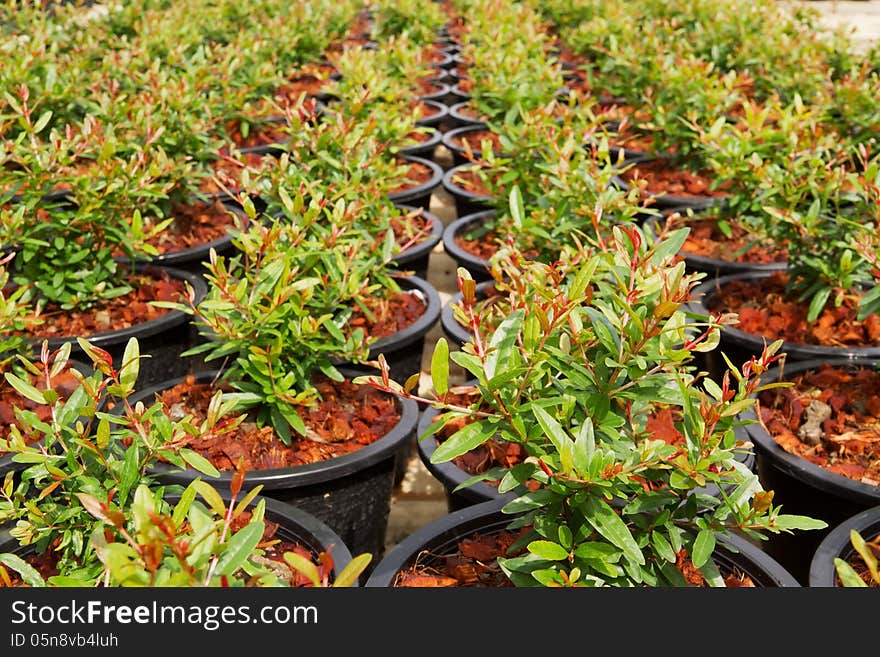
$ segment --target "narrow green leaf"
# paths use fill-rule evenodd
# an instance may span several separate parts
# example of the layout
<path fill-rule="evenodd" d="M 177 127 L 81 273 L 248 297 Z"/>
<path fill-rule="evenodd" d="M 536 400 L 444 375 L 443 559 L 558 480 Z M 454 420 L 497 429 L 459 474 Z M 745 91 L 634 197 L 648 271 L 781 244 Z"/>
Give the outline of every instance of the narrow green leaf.
<path fill-rule="evenodd" d="M 706 529 L 702 529 L 698 534 L 695 540 L 692 551 L 691 558 L 695 567 L 700 568 L 706 564 L 714 551 L 716 543 L 715 534 L 712 530 Z"/>
<path fill-rule="evenodd" d="M 468 423 L 449 438 L 439 445 L 431 456 L 431 463 L 440 463 L 449 461 L 481 445 L 494 435 L 496 428 L 484 421 Z"/>
<path fill-rule="evenodd" d="M 564 561 L 568 559 L 569 553 L 566 549 L 557 543 L 545 540 L 538 540 L 530 542 L 527 548 L 529 552 L 544 559 L 552 561 Z"/>
<path fill-rule="evenodd" d="M 352 558 L 351 560 L 340 573 L 333 583 L 332 587 L 349 587 L 356 583 L 359 577 L 372 560 L 372 554 L 368 553 L 364 553 Z"/>
<path fill-rule="evenodd" d="M 252 521 L 231 537 L 217 562 L 216 575 L 231 575 L 246 562 L 262 539 L 265 527 L 264 523 Z"/>
<path fill-rule="evenodd" d="M 586 519 L 596 530 L 600 534 L 613 544 L 622 550 L 627 559 L 639 565 L 644 565 L 645 561 L 642 552 L 625 523 L 615 512 L 613 508 L 602 500 L 590 496 L 586 502 Z"/>
<path fill-rule="evenodd" d="M 219 477 L 220 473 L 213 464 L 204 457 L 191 449 L 180 449 L 180 455 L 188 465 L 202 473 L 211 477 Z"/>
<path fill-rule="evenodd" d="M 45 587 L 46 585 L 38 571 L 25 561 L 16 555 L 11 553 L 0 553 L 0 563 L 16 571 L 21 577 L 23 582 L 29 586 L 34 587 Z"/>
<path fill-rule="evenodd" d="M 518 334 L 525 316 L 525 311 L 520 309 L 513 312 L 501 322 L 493 333 L 489 342 L 485 365 L 485 373 L 488 380 L 494 377 L 499 363 L 506 365 L 511 362 L 511 353 L 515 346 Z"/>
<path fill-rule="evenodd" d="M 449 386 L 448 380 L 449 370 L 449 350 L 446 338 L 442 336 L 438 338 L 433 351 L 431 361 L 431 369 L 430 373 L 435 391 L 439 396 L 443 396 L 448 392 Z"/>
<path fill-rule="evenodd" d="M 285 561 L 293 568 L 306 577 L 307 577 L 314 587 L 321 587 L 321 581 L 320 576 L 316 565 L 301 555 L 293 552 L 285 552 L 283 556 Z"/>

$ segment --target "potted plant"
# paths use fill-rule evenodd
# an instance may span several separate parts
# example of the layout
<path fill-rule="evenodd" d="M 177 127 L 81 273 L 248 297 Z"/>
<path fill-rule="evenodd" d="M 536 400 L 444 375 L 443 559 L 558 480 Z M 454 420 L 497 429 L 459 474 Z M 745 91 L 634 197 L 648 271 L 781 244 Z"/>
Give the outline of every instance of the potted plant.
<path fill-rule="evenodd" d="M 755 446 L 756 471 L 763 485 L 774 490 L 778 501 L 791 511 L 822 519 L 831 529 L 864 510 L 880 503 L 880 489 L 874 436 L 880 410 L 875 400 L 878 380 L 876 360 L 852 358 L 800 360 L 770 369 L 761 377 L 764 382 L 784 384 L 784 387 L 764 391 L 758 395 L 755 409 L 747 414 L 747 418 L 758 420 L 745 428 Z M 765 548 L 804 584 L 808 583 L 810 562 L 820 543 L 831 531 L 825 530 L 806 534 L 770 537 Z"/>
<path fill-rule="evenodd" d="M 79 353 L 76 337 L 84 337 L 113 353 L 118 365 L 127 339 L 136 334 L 155 358 L 144 367 L 143 378 L 173 374 L 178 358 L 193 337 L 186 314 L 157 308 L 155 300 L 182 300 L 188 283 L 197 297 L 205 292 L 204 283 L 197 275 L 172 268 L 134 263 L 140 254 L 157 252 L 147 243 L 167 226 L 169 220 L 150 225 L 137 205 L 147 208 L 168 184 L 150 161 L 126 160 L 129 147 L 122 137 L 103 132 L 97 122 L 86 119 L 78 129 L 70 126 L 64 131 L 52 129 L 50 138 L 40 139 L 48 116 L 33 118 L 27 105 L 28 95 L 23 89 L 17 108 L 27 127 L 9 146 L 13 162 L 7 177 L 13 184 L 0 211 L 0 241 L 16 254 L 11 264 L 11 284 L 29 287 L 32 319 L 25 337 L 35 346 L 45 337 L 53 348 L 66 341 Z M 128 263 L 119 262 L 119 256 L 129 256 Z"/>
<path fill-rule="evenodd" d="M 160 406 L 131 403 L 141 359 L 136 339 L 127 343 L 124 365 L 118 370 L 107 353 L 80 339 L 80 346 L 92 361 L 93 373 L 87 377 L 73 369 L 79 384 L 71 394 L 52 386 L 41 389 L 8 372 L 5 379 L 25 398 L 52 411 L 48 414 L 16 407 L 16 423 L 11 425 L 8 443 L 14 460 L 25 466 L 17 483 L 7 473 L 0 488 L 0 520 L 6 527 L 0 557 L 0 578 L 5 585 L 52 586 L 106 586 L 307 585 L 312 578 L 296 573 L 309 570 L 308 563 L 319 560 L 325 585 L 332 573 L 341 585 L 351 584 L 370 560 L 367 554 L 354 561 L 339 537 L 305 512 L 259 498 L 259 487 L 240 496 L 244 475 L 239 471 L 224 495 L 197 478 L 188 488 L 174 491 L 157 486 L 149 467 L 158 457 L 189 464 L 210 476 L 217 470 L 183 445 L 186 434 L 208 435 L 226 430 L 212 417 L 196 426 L 190 417 L 170 416 Z M 70 348 L 66 345 L 54 353 L 44 347 L 40 363 L 28 363 L 47 377 L 64 365 Z M 225 407 L 218 397 L 212 407 L 220 413 Z M 119 409 L 115 415 L 101 412 L 107 406 Z M 196 495 L 202 495 L 205 505 L 196 502 Z"/>
<path fill-rule="evenodd" d="M 503 506 L 505 513 L 523 514 L 508 526 L 525 530 L 515 543 L 526 551 L 520 556 L 501 556 L 498 565 L 516 585 L 686 585 L 685 572 L 702 572 L 701 582 L 723 586 L 724 579 L 712 557 L 726 532 L 735 531 L 757 541 L 766 533 L 823 527 L 822 521 L 782 514 L 752 473 L 738 463 L 734 453 L 748 446 L 735 440 L 736 413 L 753 403 L 748 396 L 757 389 L 755 377 L 775 360 L 775 344 L 725 377 L 721 385 L 699 377 L 687 366 L 695 351 L 713 348 L 719 325 L 713 322 L 695 330 L 687 326 L 682 309 L 696 280 L 674 256 L 684 238 L 683 230 L 649 244 L 636 226 L 614 228 L 610 243 L 562 253 L 565 264 L 545 265 L 548 287 L 529 313 L 517 309 L 485 331 L 478 315 L 473 315 L 474 340 L 449 355 L 441 339 L 431 360 L 435 397 L 422 400 L 444 411 L 430 431 L 462 418 L 471 418 L 434 452 L 433 462 L 447 461 L 491 440 L 519 445 L 525 452 L 521 463 L 475 476 L 499 481 L 499 492 L 515 491 L 516 497 Z M 473 402 L 451 404 L 447 377 L 449 357 L 478 381 L 469 389 Z M 405 397 L 413 397 L 411 390 L 386 376 L 358 379 Z M 732 486 L 734 493 L 690 494 L 705 485 Z M 465 304 L 473 304 L 474 282 L 461 271 Z M 648 431 L 648 421 L 662 414 L 664 421 Z M 681 570 L 686 561 L 694 568 Z"/>
<path fill-rule="evenodd" d="M 697 315 L 712 313 L 738 313 L 739 325 L 724 328 L 720 351 L 737 360 L 759 351 L 764 340 L 784 339 L 783 349 L 788 361 L 842 357 L 876 358 L 880 323 L 876 282 L 877 243 L 875 238 L 878 162 L 867 160 L 863 172 L 848 171 L 844 165 L 833 166 L 819 154 L 807 150 L 795 159 L 805 161 L 788 167 L 767 166 L 767 207 L 763 228 L 776 244 L 786 245 L 786 270 L 727 275 L 697 288 L 692 308 Z M 710 358 L 706 364 L 712 374 L 718 375 L 720 363 Z"/>
<path fill-rule="evenodd" d="M 386 295 L 397 283 L 381 266 L 382 260 L 372 237 L 357 230 L 356 204 L 327 206 L 304 189 L 285 197 L 288 216 L 256 222 L 233 239 L 239 254 L 231 258 L 212 257 L 208 275 L 209 291 L 203 303 L 173 306 L 192 315 L 206 341 L 188 352 L 205 358 L 199 377 L 171 379 L 138 392 L 141 399 L 159 398 L 167 407 L 182 406 L 198 417 L 211 412 L 208 403 L 218 390 L 235 412 L 250 411 L 250 419 L 223 441 L 192 439 L 191 446 L 216 464 L 221 482 L 233 477 L 234 451 L 244 457 L 247 483 L 263 484 L 268 496 L 295 502 L 327 523 L 357 552 L 381 553 L 389 508 L 396 454 L 412 439 L 418 412 L 415 403 L 404 403 L 351 382 L 355 375 L 369 370 L 370 346 L 377 341 L 373 332 L 388 320 L 381 313 L 396 310 Z M 162 465 L 161 481 L 184 483 L 196 476 L 194 470 Z M 245 208 L 255 217 L 253 209 L 245 200 Z M 209 369 L 216 359 L 221 368 Z"/>

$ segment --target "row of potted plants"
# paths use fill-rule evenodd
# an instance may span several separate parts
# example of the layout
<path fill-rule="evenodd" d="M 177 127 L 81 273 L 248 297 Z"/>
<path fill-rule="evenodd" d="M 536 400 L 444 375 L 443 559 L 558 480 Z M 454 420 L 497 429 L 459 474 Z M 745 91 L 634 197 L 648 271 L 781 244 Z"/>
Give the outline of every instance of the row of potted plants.
<path fill-rule="evenodd" d="M 564 69 L 542 54 L 548 49 L 534 9 L 528 2 L 517 5 L 510 21 L 489 27 L 488 21 L 505 17 L 494 2 L 443 6 L 459 12 L 449 27 L 470 39 L 459 64 L 476 73 L 471 90 L 491 115 L 505 153 L 481 147 L 483 184 L 499 183 L 493 202 L 520 230 L 510 250 L 501 249 L 513 262 L 495 282 L 500 289 L 516 280 L 514 301 L 534 307 L 538 298 L 573 302 L 563 314 L 574 323 L 565 326 L 541 322 L 539 314 L 527 323 L 522 313 L 509 316 L 511 323 L 494 326 L 505 305 L 485 306 L 487 314 L 478 321 L 472 309 L 470 328 L 492 327 L 498 336 L 482 354 L 480 346 L 463 347 L 465 353 L 472 349 L 476 358 L 455 357 L 475 378 L 486 377 L 486 403 L 501 404 L 499 417 L 512 423 L 505 436 L 507 458 L 523 457 L 523 468 L 514 459 L 506 485 L 523 484 L 534 487 L 521 504 L 538 506 L 540 512 L 522 522 L 538 518 L 530 556 L 505 562 L 511 582 L 536 584 L 638 584 L 683 583 L 689 571 L 663 564 L 694 565 L 704 571 L 700 577 L 716 585 L 724 580 L 713 568 L 715 537 L 730 518 L 747 535 L 759 529 L 784 533 L 796 527 L 818 527 L 824 523 L 781 516 L 746 467 L 730 462 L 731 452 L 714 453 L 740 496 L 731 508 L 722 485 L 716 494 L 668 495 L 671 490 L 688 491 L 706 484 L 704 473 L 688 470 L 688 479 L 665 480 L 668 464 L 657 475 L 650 463 L 631 472 L 604 468 L 598 474 L 609 495 L 625 501 L 642 490 L 669 504 L 670 517 L 645 535 L 642 501 L 630 505 L 626 534 L 605 510 L 584 470 L 570 468 L 566 431 L 577 444 L 588 418 L 594 424 L 593 409 L 550 385 L 541 389 L 552 396 L 545 406 L 527 403 L 520 409 L 542 433 L 533 435 L 509 414 L 506 404 L 516 404 L 522 389 L 508 384 L 519 379 L 541 388 L 551 367 L 571 366 L 570 358 L 559 357 L 561 363 L 546 365 L 544 352 L 535 346 L 552 338 L 554 347 L 569 355 L 572 344 L 582 351 L 601 347 L 611 352 L 603 367 L 625 368 L 624 377 L 649 378 L 645 391 L 637 384 L 623 384 L 622 397 L 630 402 L 638 390 L 655 395 L 653 375 L 674 375 L 685 390 L 680 418 L 668 407 L 662 419 L 625 405 L 624 415 L 611 410 L 607 426 L 598 431 L 606 458 L 638 459 L 642 452 L 625 447 L 635 440 L 640 449 L 657 450 L 657 463 L 671 456 L 676 432 L 685 438 L 691 456 L 713 451 L 716 440 L 729 448 L 736 437 L 731 418 L 753 405 L 758 383 L 750 378 L 761 373 L 775 356 L 773 349 L 755 355 L 745 373 L 738 367 L 737 407 L 724 384 L 724 377 L 703 379 L 686 367 L 695 353 L 715 353 L 714 343 L 726 328 L 715 314 L 687 323 L 681 310 L 696 279 L 684 276 L 684 264 L 673 262 L 684 243 L 684 231 L 669 233 L 668 226 L 643 232 L 631 221 L 644 213 L 642 179 L 619 180 L 616 176 L 632 169 L 611 158 L 607 139 L 593 138 L 601 124 L 587 103 L 571 94 L 558 94 L 552 86 Z M 298 406 L 317 394 L 328 399 L 331 383 L 312 389 L 314 365 L 332 380 L 342 375 L 340 355 L 364 362 L 363 332 L 345 332 L 355 326 L 365 327 L 377 309 L 366 303 L 391 275 L 383 268 L 396 252 L 392 219 L 397 215 L 385 198 L 406 173 L 393 151 L 414 131 L 419 114 L 406 113 L 405 78 L 415 73 L 418 47 L 427 45 L 432 31 L 423 27 L 411 42 L 408 31 L 394 27 L 395 39 L 350 43 L 331 62 L 336 78 L 317 113 L 307 94 L 289 103 L 272 147 L 278 158 L 263 158 L 257 166 L 244 168 L 232 183 L 240 206 L 239 225 L 232 229 L 230 254 L 210 257 L 204 302 L 192 291 L 186 304 L 169 298 L 162 304 L 183 316 L 194 314 L 202 321 L 199 351 L 215 360 L 229 358 L 226 401 L 239 411 L 254 406 L 264 411 L 243 429 L 254 434 L 259 448 L 246 451 L 239 442 L 214 442 L 228 465 L 230 482 L 236 457 L 279 464 L 291 452 L 260 440 L 270 433 L 307 434 L 306 452 L 319 452 L 338 441 L 307 426 Z M 486 413 L 486 422 L 468 424 L 456 441 L 451 437 L 435 460 L 462 456 L 476 446 L 493 445 L 497 420 L 478 405 L 463 410 L 458 403 L 448 420 Z M 534 81 L 534 89 L 553 91 L 553 97 L 523 108 L 523 96 L 494 96 L 489 73 L 480 73 L 480 61 L 489 62 L 521 83 L 517 90 Z M 405 402 L 418 382 L 384 363 L 381 377 L 368 379 L 388 397 L 395 391 Z M 352 504 L 338 503 L 351 512 L 350 537 L 368 525 L 363 514 L 375 515 L 364 491 L 353 484 L 347 495 Z M 592 379 L 597 387 L 597 397 L 607 398 L 607 372 L 572 375 L 566 369 L 561 376 L 574 388 L 587 390 Z M 642 300 L 656 321 L 669 320 L 656 343 L 639 338 L 646 314 L 628 312 Z M 421 399 L 434 405 L 446 402 L 443 342 L 432 362 L 432 378 L 441 401 Z M 537 55 L 538 68 L 506 66 L 504 57 L 489 57 L 505 48 Z M 691 404 L 698 398 L 716 401 L 722 429 L 700 430 L 709 420 Z M 590 506 L 590 513 L 560 523 L 558 511 L 568 494 Z M 541 367 L 523 369 L 513 355 L 522 341 Z M 549 261 L 587 262 L 570 291 L 566 267 Z M 497 379 L 485 370 L 499 367 L 499 349 L 512 357 L 511 370 Z M 192 412 L 182 397 L 166 400 L 175 414 Z M 304 505 L 327 495 L 320 486 L 300 495 Z M 474 303 L 473 283 L 463 274 L 462 299 Z M 617 273 L 628 271 L 632 287 L 617 289 Z M 633 353 L 621 353 L 623 331 L 633 341 Z M 710 469 L 709 482 L 719 484 L 710 462 L 691 466 Z M 387 450 L 373 458 L 381 463 L 387 481 Z M 638 351 L 649 344 L 663 345 L 660 353 Z M 559 243 L 548 246 L 537 239 L 549 233 Z M 655 372 L 647 363 L 670 356 Z M 381 89 L 388 95 L 377 103 L 370 93 Z M 344 455 L 328 462 L 351 468 Z M 372 18 L 385 15 L 383 3 L 376 4 Z M 377 538 L 358 536 L 358 549 Z M 645 281 L 665 281 L 664 293 Z M 676 292 L 658 307 L 656 296 Z M 563 294 L 549 294 L 551 284 L 560 285 Z M 662 438 L 659 442 L 644 438 L 645 430 Z M 699 527 L 695 535 L 681 533 L 681 528 Z M 561 307 L 549 306 L 554 323 Z M 387 415 L 388 411 L 372 409 L 372 417 Z M 868 164 L 863 189 L 872 180 Z M 387 70 L 396 67 L 405 74 L 395 76 Z M 379 70 L 361 65 L 379 61 Z M 874 250 L 856 250 L 870 259 Z M 676 386 L 660 386 L 665 396 Z M 702 397 L 689 395 L 703 385 Z M 843 239 L 843 249 L 853 251 L 851 243 Z M 649 417 L 653 423 L 646 430 L 641 423 Z M 326 427 L 329 420 L 318 420 L 316 426 Z M 650 400 L 652 408 L 666 396 Z M 520 265 L 533 260 L 534 270 Z M 855 206 L 865 201 L 856 194 Z M 686 347 L 678 350 L 677 337 Z"/>

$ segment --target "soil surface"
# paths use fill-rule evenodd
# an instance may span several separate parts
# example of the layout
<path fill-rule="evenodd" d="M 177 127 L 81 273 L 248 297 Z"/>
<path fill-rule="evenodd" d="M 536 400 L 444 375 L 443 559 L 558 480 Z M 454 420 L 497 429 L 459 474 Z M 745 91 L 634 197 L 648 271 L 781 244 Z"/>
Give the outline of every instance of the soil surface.
<path fill-rule="evenodd" d="M 867 368 L 842 369 L 824 365 L 818 369 L 787 378 L 794 386 L 763 391 L 759 397 L 759 416 L 763 425 L 778 444 L 788 452 L 828 470 L 863 483 L 880 487 L 880 371 Z"/>
<path fill-rule="evenodd" d="M 183 280 L 170 277 L 165 271 L 155 269 L 152 275 L 134 273 L 120 277 L 134 289 L 127 294 L 108 300 L 90 310 L 64 310 L 49 303 L 39 317 L 44 321 L 27 334 L 30 339 L 46 339 L 76 336 L 83 337 L 99 333 L 127 328 L 162 316 L 172 311 L 152 305 L 152 301 L 167 301 L 180 302 L 185 301 L 185 284 Z"/>
<path fill-rule="evenodd" d="M 726 195 L 723 190 L 710 188 L 713 181 L 709 176 L 696 172 L 692 172 L 682 168 L 670 166 L 663 158 L 639 163 L 621 172 L 620 176 L 626 183 L 632 183 L 637 179 L 642 179 L 646 181 L 646 187 L 644 191 L 649 195 L 663 194 L 692 197 L 720 197 Z"/>
<path fill-rule="evenodd" d="M 779 272 L 761 279 L 732 281 L 714 291 L 714 297 L 706 300 L 708 310 L 713 311 L 739 313 L 738 328 L 747 333 L 766 337 L 769 342 L 780 338 L 795 343 L 839 347 L 865 347 L 876 346 L 880 337 L 880 316 L 871 315 L 861 322 L 857 321 L 857 308 L 852 300 L 846 301 L 838 308 L 830 301 L 815 322 L 807 322 L 808 305 L 797 300 L 786 292 L 787 276 Z"/>

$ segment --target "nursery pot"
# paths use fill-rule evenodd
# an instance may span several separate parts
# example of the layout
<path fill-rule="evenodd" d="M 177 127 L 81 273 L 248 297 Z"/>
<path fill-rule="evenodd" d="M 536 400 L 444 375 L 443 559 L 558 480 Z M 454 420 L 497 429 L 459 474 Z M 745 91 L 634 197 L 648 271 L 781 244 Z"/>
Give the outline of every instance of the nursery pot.
<path fill-rule="evenodd" d="M 808 581 L 811 558 L 821 542 L 833 527 L 863 510 L 880 504 L 880 486 L 871 485 L 833 472 L 797 455 L 789 453 L 780 446 L 761 422 L 754 422 L 745 426 L 749 438 L 754 445 L 756 457 L 756 470 L 764 490 L 774 490 L 773 505 L 781 505 L 783 513 L 802 515 L 823 520 L 828 524 L 828 529 L 801 531 L 791 534 L 770 535 L 768 540 L 763 543 L 767 552 L 779 561 L 805 585 Z M 877 359 L 813 359 L 770 368 L 761 378 L 762 383 L 789 380 L 793 376 L 829 363 L 846 369 L 861 366 L 877 366 Z M 755 420 L 755 412 L 750 410 L 743 414 L 744 419 Z"/>
<path fill-rule="evenodd" d="M 140 385 L 147 385 L 170 378 L 183 375 L 189 372 L 189 360 L 180 357 L 182 353 L 196 344 L 197 333 L 188 314 L 178 310 L 171 310 L 156 318 L 129 327 L 99 332 L 85 337 L 89 343 L 110 353 L 117 368 L 121 366 L 125 348 L 129 338 L 137 338 L 141 355 L 139 381 Z M 194 291 L 194 303 L 198 304 L 208 294 L 205 280 L 199 275 L 171 267 L 148 264 L 135 264 L 132 269 L 140 273 L 165 272 L 171 277 L 188 283 Z M 81 360 L 89 360 L 76 342 L 76 336 L 54 337 L 48 340 L 50 350 L 56 349 L 66 342 L 72 343 L 71 357 Z M 35 353 L 39 353 L 42 338 L 32 339 Z"/>
<path fill-rule="evenodd" d="M 390 507 L 396 457 L 405 443 L 413 440 L 418 418 L 418 405 L 412 400 L 394 398 L 402 416 L 396 426 L 383 437 L 350 453 L 324 461 L 292 467 L 247 471 L 244 480 L 244 490 L 262 484 L 262 493 L 267 497 L 289 503 L 315 516 L 337 533 L 353 554 L 368 552 L 377 557 L 382 554 Z M 187 485 L 196 477 L 201 477 L 219 489 L 228 489 L 234 472 L 221 470 L 219 478 L 208 477 L 193 469 L 181 469 L 166 463 L 157 463 L 152 470 L 161 483 Z M 178 377 L 143 390 L 131 398 L 132 405 L 140 400 L 149 406 L 156 394 L 182 382 L 185 377 Z M 196 383 L 213 381 L 219 372 L 203 372 L 196 375 Z M 362 373 L 342 368 L 343 377 L 352 378 Z"/>
<path fill-rule="evenodd" d="M 505 529 L 516 516 L 502 513 L 501 508 L 507 500 L 501 499 L 486 502 L 452 512 L 414 532 L 389 551 L 375 567 L 365 583 L 365 587 L 393 587 L 397 575 L 417 561 L 429 565 L 433 559 L 441 559 L 442 555 L 454 553 L 458 542 L 477 533 L 482 534 L 499 532 Z M 752 578 L 758 587 L 799 587 L 798 583 L 784 567 L 750 543 L 734 535 L 719 536 L 714 557 L 720 568 L 737 568 Z"/>
<path fill-rule="evenodd" d="M 650 206 L 661 210 L 675 208 L 690 208 L 694 210 L 703 210 L 721 202 L 723 198 L 706 195 L 696 195 L 674 194 L 663 192 L 646 192 L 651 199 Z M 663 160 L 663 156 L 649 155 L 644 155 L 639 157 L 629 156 L 624 160 L 624 165 L 635 165 L 655 162 Z M 608 153 L 614 158 L 614 153 Z"/>
<path fill-rule="evenodd" d="M 497 197 L 491 195 L 471 192 L 455 181 L 455 177 L 475 165 L 469 163 L 463 165 L 455 166 L 446 171 L 442 178 L 442 186 L 453 198 L 457 216 L 462 217 L 492 208 Z"/>
<path fill-rule="evenodd" d="M 405 161 L 422 165 L 430 169 L 431 177 L 426 182 L 394 192 L 387 194 L 392 203 L 420 207 L 429 212 L 431 197 L 434 191 L 441 183 L 443 179 L 443 169 L 433 161 L 410 155 L 402 156 Z"/>
<path fill-rule="evenodd" d="M 333 562 L 331 581 L 335 580 L 352 559 L 352 554 L 340 536 L 323 522 L 311 514 L 290 504 L 268 497 L 257 495 L 248 506 L 253 507 L 261 500 L 265 500 L 265 520 L 278 524 L 275 537 L 282 540 L 297 543 L 317 556 L 322 552 L 330 551 Z M 22 557 L 33 553 L 34 545 L 21 546 L 17 540 L 9 535 L 8 530 L 0 528 L 0 553 L 9 552 Z M 164 499 L 173 505 L 180 500 L 180 494 L 166 494 Z M 223 500 L 228 506 L 231 496 L 227 489 L 217 490 Z M 359 586 L 356 581 L 352 586 Z"/>
<path fill-rule="evenodd" d="M 423 100 L 418 102 L 423 104 L 431 110 L 430 113 L 422 116 L 416 120 L 416 125 L 427 127 L 433 127 L 442 130 L 442 126 L 447 119 L 450 108 L 443 103 L 433 100 Z"/>
<path fill-rule="evenodd" d="M 450 86 L 444 82 L 441 77 L 433 77 L 427 80 L 430 84 L 429 90 L 424 93 L 417 96 L 417 99 L 423 101 L 434 101 L 448 106 L 450 104 L 449 100 L 450 96 Z"/>
<path fill-rule="evenodd" d="M 409 156 L 413 156 L 433 161 L 434 154 L 437 146 L 441 144 L 443 133 L 435 127 L 430 127 L 430 132 L 428 132 L 428 138 L 424 141 L 408 147 L 400 148 L 398 152 L 403 155 Z"/>
<path fill-rule="evenodd" d="M 455 128 L 445 132 L 442 136 L 442 144 L 452 153 L 453 159 L 453 166 L 459 166 L 472 162 L 466 155 L 466 150 L 463 143 L 468 137 L 478 133 L 489 132 L 488 126 L 484 123 L 480 122 Z M 472 149 L 474 156 L 480 156 L 481 151 L 478 149 Z M 509 157 L 503 153 L 495 151 L 496 157 Z"/>
<path fill-rule="evenodd" d="M 753 356 L 758 356 L 763 350 L 765 336 L 746 332 L 734 326 L 724 326 L 721 330 L 720 344 L 713 350 L 702 354 L 705 368 L 718 383 L 728 367 L 721 356 L 722 352 L 726 354 L 733 364 L 739 367 Z M 790 364 L 813 359 L 826 360 L 841 358 L 864 358 L 873 359 L 880 358 L 880 347 L 865 347 L 827 346 L 784 341 L 779 352 L 786 353 L 786 361 Z M 775 271 L 763 271 L 740 274 L 733 274 L 706 281 L 694 288 L 692 298 L 687 305 L 692 312 L 701 316 L 707 316 L 716 296 L 716 291 L 729 282 L 741 280 L 758 280 L 771 276 Z M 774 340 L 768 335 L 766 339 L 768 344 Z"/>
<path fill-rule="evenodd" d="M 405 212 L 412 212 L 421 209 L 421 214 L 428 222 L 430 226 L 430 233 L 420 241 L 404 249 L 396 255 L 391 264 L 394 268 L 403 271 L 412 271 L 416 277 L 427 280 L 430 255 L 435 246 L 441 241 L 444 228 L 443 222 L 434 214 L 425 210 L 406 205 L 397 205 L 397 207 Z"/>
<path fill-rule="evenodd" d="M 871 541 L 880 534 L 880 505 L 866 509 L 848 518 L 831 529 L 817 547 L 810 564 L 808 583 L 810 587 L 839 587 L 836 569 L 834 562 L 835 558 L 846 560 L 854 556 L 860 560 L 852 545 L 850 535 L 851 530 L 855 530 L 867 541 Z"/>
<path fill-rule="evenodd" d="M 730 275 L 739 274 L 770 272 L 783 270 L 788 266 L 785 261 L 779 261 L 763 263 L 756 263 L 711 257 L 682 250 L 678 253 L 684 258 L 687 271 L 691 273 L 700 272 L 706 274 L 706 281 Z M 654 216 L 650 216 L 643 222 L 647 226 L 651 226 L 655 232 L 659 232 L 661 220 Z M 669 208 L 669 213 L 680 212 L 683 216 L 689 208 Z M 682 222 L 681 227 L 687 226 L 688 222 Z"/>
<path fill-rule="evenodd" d="M 488 124 L 466 112 L 472 107 L 468 101 L 463 101 L 449 106 L 449 111 L 447 123 L 449 130 L 461 127 L 474 126 L 484 127 Z"/>
<path fill-rule="evenodd" d="M 447 225 L 443 232 L 443 243 L 444 251 L 456 262 L 457 266 L 465 268 L 477 282 L 482 282 L 491 279 L 489 264 L 488 260 L 482 258 L 468 251 L 457 244 L 456 239 L 468 231 L 479 226 L 495 217 L 496 210 L 483 210 L 462 216 Z"/>

